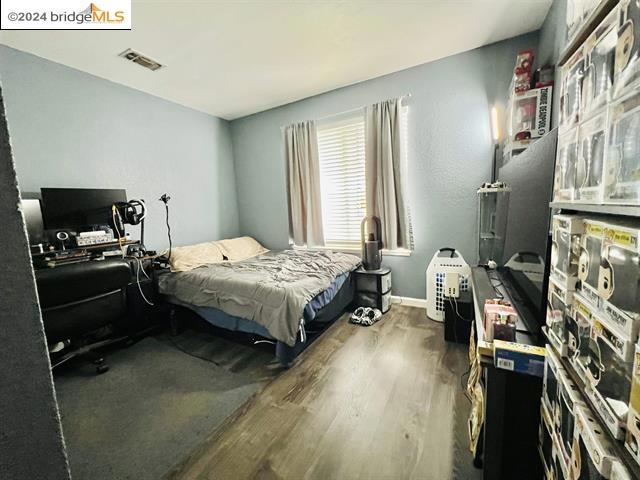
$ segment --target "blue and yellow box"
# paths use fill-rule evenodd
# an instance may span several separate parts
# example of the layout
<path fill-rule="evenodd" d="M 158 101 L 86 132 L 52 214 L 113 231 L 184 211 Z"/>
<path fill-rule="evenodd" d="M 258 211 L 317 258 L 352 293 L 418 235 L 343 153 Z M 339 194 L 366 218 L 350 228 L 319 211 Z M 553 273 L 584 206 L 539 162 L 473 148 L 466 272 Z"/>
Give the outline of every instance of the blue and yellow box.
<path fill-rule="evenodd" d="M 499 368 L 519 373 L 541 377 L 543 378 L 545 357 L 545 348 L 500 340 L 494 340 L 494 365 Z"/>

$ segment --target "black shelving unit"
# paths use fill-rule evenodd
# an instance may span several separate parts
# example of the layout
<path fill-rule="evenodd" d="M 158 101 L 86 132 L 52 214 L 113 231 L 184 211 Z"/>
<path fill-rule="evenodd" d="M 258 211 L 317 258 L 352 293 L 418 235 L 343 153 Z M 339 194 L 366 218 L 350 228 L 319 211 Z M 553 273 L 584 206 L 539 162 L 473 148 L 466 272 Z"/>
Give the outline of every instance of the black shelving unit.
<path fill-rule="evenodd" d="M 569 42 L 562 52 L 558 61 L 558 65 L 562 66 L 579 48 L 594 30 L 619 2 L 619 0 L 602 0 L 579 30 L 569 41 Z"/>
<path fill-rule="evenodd" d="M 617 205 L 584 204 L 563 202 L 550 202 L 550 208 L 569 214 L 600 214 L 621 219 L 627 219 L 630 217 L 640 217 L 640 207 L 635 206 Z M 579 388 L 584 402 L 598 419 L 602 425 L 606 425 L 606 421 L 601 415 L 596 407 L 588 396 L 584 394 L 585 388 L 584 382 L 577 374 L 569 362 L 557 352 L 552 342 L 546 342 L 556 353 L 562 365 L 571 379 Z M 603 430 L 609 437 L 615 453 L 628 470 L 632 477 L 640 479 L 640 466 L 626 449 L 623 441 L 613 438 L 605 427 Z"/>

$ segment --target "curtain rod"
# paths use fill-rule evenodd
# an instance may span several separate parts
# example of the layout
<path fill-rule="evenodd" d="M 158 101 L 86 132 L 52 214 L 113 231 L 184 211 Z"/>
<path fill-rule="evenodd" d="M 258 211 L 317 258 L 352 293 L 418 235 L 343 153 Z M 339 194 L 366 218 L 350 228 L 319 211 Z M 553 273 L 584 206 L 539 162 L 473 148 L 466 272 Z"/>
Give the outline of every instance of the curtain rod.
<path fill-rule="evenodd" d="M 367 106 L 363 106 L 348 110 L 324 116 L 313 119 L 313 121 L 321 121 L 327 119 L 344 115 L 351 113 L 354 113 L 365 108 Z M 390 98 L 400 98 L 402 101 L 406 98 L 411 98 L 412 94 L 408 93 L 397 97 Z M 289 125 L 284 125 L 280 127 L 281 131 L 293 124 L 287 124 Z M 391 99 L 386 99 L 378 102 L 377 103 L 390 100 Z M 295 122 L 293 123 L 299 123 L 305 121 Z"/>

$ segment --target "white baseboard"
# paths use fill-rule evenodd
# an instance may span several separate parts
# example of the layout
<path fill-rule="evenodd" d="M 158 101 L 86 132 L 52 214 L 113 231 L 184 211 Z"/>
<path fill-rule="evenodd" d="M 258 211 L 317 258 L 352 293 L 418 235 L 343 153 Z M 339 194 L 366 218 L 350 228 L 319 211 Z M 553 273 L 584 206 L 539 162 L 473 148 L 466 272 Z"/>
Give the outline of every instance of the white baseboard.
<path fill-rule="evenodd" d="M 427 300 L 425 299 L 414 298 L 410 297 L 394 296 L 392 294 L 391 299 L 392 304 L 401 304 L 405 306 L 409 306 L 413 307 L 422 308 L 426 310 L 427 306 Z"/>

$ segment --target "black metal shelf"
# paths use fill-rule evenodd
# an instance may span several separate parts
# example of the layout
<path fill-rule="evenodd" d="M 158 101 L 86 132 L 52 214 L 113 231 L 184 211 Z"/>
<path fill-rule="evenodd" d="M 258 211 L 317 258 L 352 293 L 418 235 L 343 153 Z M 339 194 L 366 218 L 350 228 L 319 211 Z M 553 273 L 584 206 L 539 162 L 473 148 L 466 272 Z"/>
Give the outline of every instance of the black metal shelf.
<path fill-rule="evenodd" d="M 550 208 L 560 209 L 564 211 L 579 212 L 613 215 L 631 217 L 640 217 L 640 206 L 607 204 L 608 205 L 590 204 L 586 204 L 563 202 L 550 202 Z"/>
<path fill-rule="evenodd" d="M 619 2 L 619 0 L 602 0 L 580 29 L 568 43 L 562 52 L 557 64 L 561 66 L 567 62 L 594 30 Z"/>
<path fill-rule="evenodd" d="M 589 397 L 584 393 L 585 389 L 584 381 L 577 374 L 570 363 L 563 357 L 556 350 L 552 343 L 548 342 L 548 345 L 553 348 L 563 367 L 571 379 L 579 388 L 583 401 L 597 418 L 603 427 L 603 431 L 608 435 L 614 450 L 615 455 L 619 458 L 628 470 L 632 477 L 640 479 L 640 466 L 626 449 L 623 442 L 614 438 L 606 427 L 606 423 L 597 409 Z"/>

